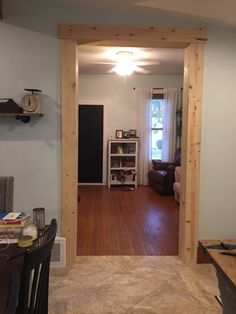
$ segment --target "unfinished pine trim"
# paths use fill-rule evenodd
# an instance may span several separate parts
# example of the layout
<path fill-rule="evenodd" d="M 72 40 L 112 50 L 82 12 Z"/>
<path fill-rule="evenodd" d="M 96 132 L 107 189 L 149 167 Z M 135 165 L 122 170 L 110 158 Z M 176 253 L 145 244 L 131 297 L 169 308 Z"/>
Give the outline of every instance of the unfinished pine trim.
<path fill-rule="evenodd" d="M 126 47 L 134 47 L 155 48 L 168 48 L 183 49 L 187 47 L 189 43 L 185 42 L 173 42 L 153 41 L 149 41 L 145 38 L 142 38 L 142 41 L 138 40 L 139 39 L 126 40 L 122 39 L 112 40 L 105 40 L 95 41 L 91 42 L 90 40 L 82 40 L 84 39 L 77 40 L 77 44 L 79 45 L 100 46 L 105 46 Z"/>
<path fill-rule="evenodd" d="M 181 173 L 181 187 L 180 204 L 179 253 L 181 258 L 187 263 L 191 263 L 196 262 L 197 258 L 198 228 L 199 189 L 200 157 L 201 129 L 202 95 L 203 73 L 203 68 L 204 48 L 203 44 L 196 43 L 192 43 L 185 49 L 184 64 L 184 86 L 183 109 L 183 125 L 182 144 Z"/>
<path fill-rule="evenodd" d="M 66 238 L 67 242 L 66 243 L 67 247 L 66 254 L 68 266 L 72 266 L 75 260 L 77 251 L 77 172 L 77 151 L 78 146 L 77 135 L 77 126 L 78 94 L 78 48 L 76 42 L 73 40 L 61 40 L 61 94 L 62 116 L 62 202 L 61 225 L 62 236 Z"/>
<path fill-rule="evenodd" d="M 153 44 L 151 45 L 158 44 L 159 42 L 166 43 L 186 43 L 205 42 L 207 39 L 207 30 L 203 28 L 182 28 L 160 27 L 144 27 L 136 28 L 138 27 L 121 26 L 91 25 L 93 24 L 87 25 L 67 24 L 65 25 L 59 25 L 59 38 L 64 39 L 75 39 L 78 43 L 82 44 L 103 41 L 113 41 L 117 42 L 121 41 L 132 42 L 134 41 L 140 45 L 144 41 L 147 45 Z"/>
<path fill-rule="evenodd" d="M 198 211 L 200 155 L 201 113 L 203 70 L 203 61 L 204 43 L 207 39 L 207 30 L 201 28 L 195 29 L 173 28 L 161 28 L 151 27 L 147 28 L 87 25 L 59 25 L 59 36 L 62 42 L 62 157 L 62 234 L 67 238 L 67 259 L 68 265 L 72 265 L 75 261 L 77 241 L 77 221 L 76 217 L 77 205 L 77 114 L 76 109 L 77 105 L 78 77 L 77 73 L 78 59 L 76 48 L 76 44 L 94 44 L 109 43 L 115 46 L 127 43 L 123 46 L 140 46 L 151 47 L 180 48 L 185 47 L 184 70 L 184 98 L 182 147 L 181 176 L 181 188 L 179 244 L 179 254 L 184 263 L 196 263 L 196 258 L 198 231 Z"/>

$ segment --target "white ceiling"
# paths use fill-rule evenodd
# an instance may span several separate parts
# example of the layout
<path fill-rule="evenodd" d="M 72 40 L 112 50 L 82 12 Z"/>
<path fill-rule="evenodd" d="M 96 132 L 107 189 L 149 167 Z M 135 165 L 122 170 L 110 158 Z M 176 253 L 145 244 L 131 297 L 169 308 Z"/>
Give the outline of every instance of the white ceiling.
<path fill-rule="evenodd" d="M 80 46 L 79 51 L 79 68 L 81 74 L 105 74 L 115 66 L 112 64 L 100 64 L 96 62 L 116 62 L 116 53 L 119 51 L 130 51 L 134 54 L 133 60 L 135 61 L 148 62 L 155 63 L 150 65 L 141 65 L 142 68 L 149 71 L 148 75 L 165 74 L 183 74 L 183 49 L 171 49 L 136 48 L 118 47 L 98 47 Z"/>

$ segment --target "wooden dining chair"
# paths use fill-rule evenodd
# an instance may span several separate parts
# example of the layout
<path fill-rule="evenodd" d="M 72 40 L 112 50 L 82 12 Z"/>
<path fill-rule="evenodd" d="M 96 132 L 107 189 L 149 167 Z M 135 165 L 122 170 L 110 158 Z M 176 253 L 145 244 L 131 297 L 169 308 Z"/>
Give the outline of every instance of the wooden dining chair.
<path fill-rule="evenodd" d="M 11 288 L 9 291 L 9 292 L 6 309 L 4 314 L 15 314 L 16 312 L 17 305 L 18 299 L 19 290 L 20 282 L 20 277 L 18 272 L 16 271 L 14 271 L 10 274 L 11 280 L 10 279 L 11 284 Z"/>
<path fill-rule="evenodd" d="M 20 253 L 5 260 L 0 266 L 0 314 L 15 314 L 17 306 L 19 292 L 21 273 L 22 275 L 22 270 L 24 258 L 24 254 Z"/>
<path fill-rule="evenodd" d="M 43 238 L 38 240 L 38 245 L 36 244 L 35 248 L 29 250 L 25 252 L 25 255 L 21 281 L 19 295 L 17 310 L 17 314 L 48 314 L 48 293 L 49 277 L 50 263 L 51 253 L 53 246 L 57 230 L 57 223 L 55 219 L 53 219 L 46 233 L 44 233 Z"/>

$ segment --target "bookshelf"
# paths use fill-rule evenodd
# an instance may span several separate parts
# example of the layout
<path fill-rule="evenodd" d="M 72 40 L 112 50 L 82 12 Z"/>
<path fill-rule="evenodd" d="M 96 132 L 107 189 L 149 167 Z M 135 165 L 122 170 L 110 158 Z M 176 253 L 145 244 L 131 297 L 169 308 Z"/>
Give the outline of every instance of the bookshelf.
<path fill-rule="evenodd" d="M 137 188 L 137 172 L 138 150 L 138 139 L 115 139 L 108 141 L 108 186 L 110 189 L 111 185 L 131 185 Z"/>

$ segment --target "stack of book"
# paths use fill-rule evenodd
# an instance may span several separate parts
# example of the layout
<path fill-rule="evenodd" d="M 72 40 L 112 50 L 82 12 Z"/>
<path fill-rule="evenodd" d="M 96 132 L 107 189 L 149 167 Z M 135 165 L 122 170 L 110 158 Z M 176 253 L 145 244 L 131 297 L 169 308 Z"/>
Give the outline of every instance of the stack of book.
<path fill-rule="evenodd" d="M 24 228 L 28 223 L 30 218 L 30 214 L 27 214 L 23 212 L 11 212 L 7 214 L 0 212 L 0 238 L 2 239 L 5 237 L 9 239 L 18 239 L 21 233 L 23 227 Z"/>

